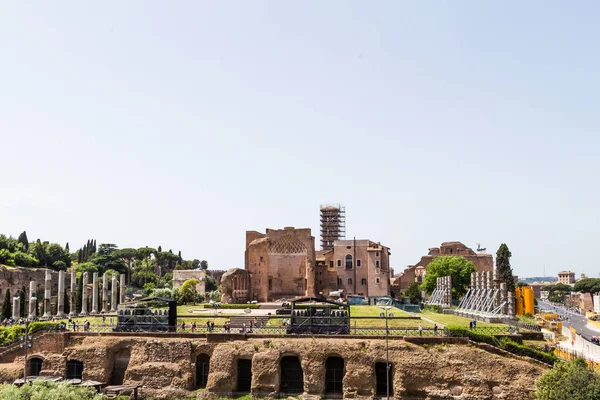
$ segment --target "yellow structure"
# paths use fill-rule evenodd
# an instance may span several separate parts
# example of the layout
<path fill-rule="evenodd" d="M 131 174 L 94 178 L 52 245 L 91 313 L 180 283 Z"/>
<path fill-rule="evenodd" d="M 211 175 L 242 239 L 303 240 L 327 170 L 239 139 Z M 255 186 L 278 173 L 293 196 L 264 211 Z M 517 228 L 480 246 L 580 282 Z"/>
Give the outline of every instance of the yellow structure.
<path fill-rule="evenodd" d="M 534 304 L 534 293 L 532 288 L 528 286 L 524 286 L 515 288 L 515 292 L 516 304 L 515 311 L 517 315 L 522 315 L 527 314 L 534 315 L 535 311 Z"/>

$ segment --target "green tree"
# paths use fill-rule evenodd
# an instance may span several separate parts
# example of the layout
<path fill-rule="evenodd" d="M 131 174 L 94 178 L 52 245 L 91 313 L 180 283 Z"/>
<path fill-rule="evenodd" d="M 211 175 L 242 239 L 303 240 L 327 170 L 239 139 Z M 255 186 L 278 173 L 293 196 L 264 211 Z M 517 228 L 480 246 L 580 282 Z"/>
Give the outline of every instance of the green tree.
<path fill-rule="evenodd" d="M 0 311 L 0 315 L 4 318 L 8 318 L 12 316 L 12 299 L 10 295 L 10 289 L 7 289 L 5 293 L 4 301 L 3 301 L 1 310 Z"/>
<path fill-rule="evenodd" d="M 405 293 L 405 296 L 409 298 L 412 304 L 417 304 L 422 301 L 422 294 L 421 289 L 419 284 L 415 282 L 412 282 L 408 287 Z"/>
<path fill-rule="evenodd" d="M 560 303 L 564 303 L 565 297 L 573 291 L 573 287 L 562 283 L 558 283 L 553 285 L 549 285 L 545 287 L 545 290 L 549 292 L 548 299 L 553 302 Z"/>
<path fill-rule="evenodd" d="M 464 295 L 470 282 L 471 273 L 476 271 L 474 264 L 461 256 L 438 256 L 427 266 L 425 277 L 421 288 L 430 295 L 436 287 L 437 283 L 436 280 L 438 277 L 451 276 L 452 282 L 452 294 L 453 298 L 458 299 Z"/>
<path fill-rule="evenodd" d="M 200 282 L 196 279 L 187 279 L 178 290 L 178 296 L 180 304 L 185 304 L 193 302 L 196 300 L 197 294 L 196 285 Z"/>
<path fill-rule="evenodd" d="M 583 400 L 600 399 L 600 376 L 587 366 L 586 362 L 582 359 L 578 359 L 570 362 L 559 362 L 555 364 L 553 368 L 547 371 L 540 377 L 536 383 L 536 390 L 535 395 L 537 400 Z"/>
<path fill-rule="evenodd" d="M 213 276 L 208 275 L 206 276 L 205 291 L 207 292 L 216 290 L 218 287 L 216 280 Z"/>
<path fill-rule="evenodd" d="M 181 265 L 182 261 L 182 257 L 180 249 L 178 252 L 178 265 Z"/>
<path fill-rule="evenodd" d="M 29 249 L 29 242 L 27 236 L 26 231 L 23 231 L 18 237 L 18 242 L 23 244 L 24 248 L 24 250 L 26 253 Z"/>
<path fill-rule="evenodd" d="M 208 268 L 208 262 L 206 260 L 202 260 L 200 263 L 200 268 L 204 270 L 207 270 Z"/>
<path fill-rule="evenodd" d="M 201 264 L 200 260 L 195 259 L 193 260 L 191 265 L 192 269 L 197 269 L 199 268 Z"/>
<path fill-rule="evenodd" d="M 125 261 L 127 266 L 127 282 L 129 283 L 131 280 L 131 272 L 133 264 L 133 262 L 137 257 L 137 250 L 132 248 L 123 248 L 125 249 L 120 249 L 116 250 L 116 255 Z"/>
<path fill-rule="evenodd" d="M 29 254 L 36 258 L 38 261 L 38 266 L 46 266 L 47 264 L 47 257 L 46 246 L 39 240 L 41 239 L 37 239 L 35 243 L 31 244 L 29 248 Z"/>
<path fill-rule="evenodd" d="M 19 251 L 18 251 L 13 254 L 14 258 L 15 265 L 28 268 L 37 266 L 39 261 L 34 257 L 29 254 Z"/>
<path fill-rule="evenodd" d="M 505 282 L 507 287 L 508 293 L 515 293 L 515 284 L 513 276 L 513 272 L 510 263 L 510 258 L 512 255 L 506 244 L 502 243 L 499 248 L 497 252 L 496 265 L 496 272 L 498 277 Z"/>

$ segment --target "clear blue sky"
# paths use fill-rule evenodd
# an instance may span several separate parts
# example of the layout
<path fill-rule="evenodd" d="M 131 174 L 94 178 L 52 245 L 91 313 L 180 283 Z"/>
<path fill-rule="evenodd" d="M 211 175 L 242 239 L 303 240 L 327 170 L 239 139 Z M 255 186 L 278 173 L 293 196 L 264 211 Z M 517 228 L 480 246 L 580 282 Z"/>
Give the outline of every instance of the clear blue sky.
<path fill-rule="evenodd" d="M 51 2 L 6 1 L 0 10 L 0 134 L 2 173 L 0 184 L 0 232 L 17 235 L 25 228 L 30 236 L 79 247 L 90 237 L 124 247 L 155 246 L 182 251 L 184 258 L 207 259 L 212 269 L 243 267 L 245 231 L 288 226 L 311 227 L 318 243 L 318 213 L 320 203 L 341 203 L 347 207 L 348 236 L 380 241 L 392 248 L 392 265 L 398 272 L 444 241 L 459 240 L 474 248 L 478 241 L 494 253 L 502 241 L 510 246 L 515 273 L 524 277 L 567 269 L 599 276 L 596 247 L 599 242 L 600 52 L 597 2 L 399 2 L 155 1 Z"/>

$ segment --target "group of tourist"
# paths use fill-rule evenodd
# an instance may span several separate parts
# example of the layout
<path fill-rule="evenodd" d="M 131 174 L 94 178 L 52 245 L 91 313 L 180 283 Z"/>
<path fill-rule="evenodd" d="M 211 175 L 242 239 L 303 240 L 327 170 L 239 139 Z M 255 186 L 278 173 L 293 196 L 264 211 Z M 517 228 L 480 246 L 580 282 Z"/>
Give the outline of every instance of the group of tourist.
<path fill-rule="evenodd" d="M 477 322 L 476 320 L 471 320 L 473 321 L 470 321 L 469 325 L 469 329 L 474 330 L 472 329 L 476 329 L 477 325 L 476 326 Z"/>
<path fill-rule="evenodd" d="M 600 345 L 600 337 L 596 336 L 592 336 L 591 339 L 591 343 L 595 344 L 596 345 Z"/>
<path fill-rule="evenodd" d="M 14 324 L 23 325 L 27 322 L 26 321 L 23 317 L 19 318 L 19 320 L 15 320 L 14 317 L 9 317 L 11 318 L 6 318 L 1 322 L 2 326 L 6 327 L 16 325 Z"/>

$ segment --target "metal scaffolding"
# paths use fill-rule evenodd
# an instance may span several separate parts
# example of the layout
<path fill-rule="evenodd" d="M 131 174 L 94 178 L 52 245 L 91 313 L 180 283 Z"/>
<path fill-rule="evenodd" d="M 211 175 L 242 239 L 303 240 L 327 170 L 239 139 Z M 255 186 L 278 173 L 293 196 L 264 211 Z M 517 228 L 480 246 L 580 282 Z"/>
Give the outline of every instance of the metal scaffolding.
<path fill-rule="evenodd" d="M 345 223 L 345 207 L 339 205 L 320 205 L 321 243 L 321 249 L 331 249 L 335 240 L 345 239 L 346 228 Z"/>

